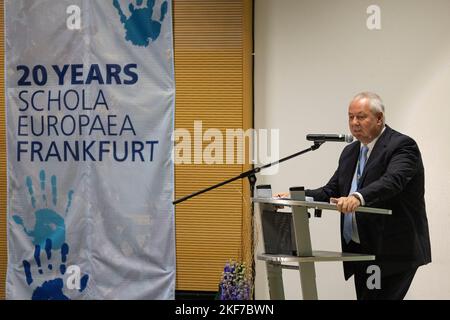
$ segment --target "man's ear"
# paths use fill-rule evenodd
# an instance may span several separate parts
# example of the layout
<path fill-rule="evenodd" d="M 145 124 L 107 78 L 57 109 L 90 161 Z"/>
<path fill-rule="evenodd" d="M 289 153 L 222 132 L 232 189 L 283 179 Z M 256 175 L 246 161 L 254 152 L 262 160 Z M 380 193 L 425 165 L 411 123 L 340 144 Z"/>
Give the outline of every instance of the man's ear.
<path fill-rule="evenodd" d="M 377 120 L 379 124 L 382 124 L 383 122 L 383 112 L 382 114 L 381 112 L 377 114 Z"/>

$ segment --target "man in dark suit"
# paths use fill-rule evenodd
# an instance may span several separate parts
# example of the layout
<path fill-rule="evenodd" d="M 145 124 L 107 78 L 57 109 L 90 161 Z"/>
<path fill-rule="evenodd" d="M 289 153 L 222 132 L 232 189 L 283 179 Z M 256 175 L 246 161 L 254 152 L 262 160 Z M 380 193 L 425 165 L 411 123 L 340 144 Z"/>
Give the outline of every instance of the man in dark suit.
<path fill-rule="evenodd" d="M 367 262 L 344 262 L 344 274 L 347 281 L 354 274 L 357 299 L 403 299 L 407 292 L 418 267 L 431 262 L 431 251 L 424 197 L 424 170 L 419 148 L 413 139 L 396 131 L 385 125 L 384 106 L 380 97 L 374 93 L 364 92 L 359 94 L 351 101 L 348 111 L 350 129 L 353 136 L 358 140 L 345 148 L 340 156 L 338 168 L 328 183 L 320 189 L 306 190 L 306 196 L 312 196 L 317 201 L 330 201 L 335 203 L 341 213 L 342 248 L 344 252 L 371 254 L 376 255 L 376 260 Z M 366 206 L 391 209 L 392 215 L 371 214 L 354 212 L 360 206 Z M 381 274 L 380 288 L 374 288 L 367 285 L 368 279 L 372 274 L 370 265 L 378 266 Z"/>

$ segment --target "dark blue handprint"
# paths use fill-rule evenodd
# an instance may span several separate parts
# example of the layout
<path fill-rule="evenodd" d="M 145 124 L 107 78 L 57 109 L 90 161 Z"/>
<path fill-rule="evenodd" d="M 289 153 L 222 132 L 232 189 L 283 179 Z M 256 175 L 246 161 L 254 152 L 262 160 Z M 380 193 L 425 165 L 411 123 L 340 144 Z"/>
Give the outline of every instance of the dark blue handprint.
<path fill-rule="evenodd" d="M 163 21 L 168 10 L 168 4 L 165 0 L 161 5 L 159 21 L 155 20 L 152 20 L 153 13 L 153 9 L 155 5 L 155 0 L 147 0 L 146 7 L 141 7 L 143 0 L 137 0 L 135 4 L 141 8 L 136 8 L 131 2 L 128 7 L 130 15 L 128 18 L 123 11 L 118 0 L 113 0 L 113 6 L 117 9 L 121 22 L 124 26 L 126 32 L 125 39 L 135 45 L 147 47 L 151 41 L 155 41 L 159 37 L 161 29 L 161 24 Z"/>
<path fill-rule="evenodd" d="M 32 179 L 30 176 L 26 177 L 26 184 L 33 209 L 37 209 L 34 213 L 35 217 L 35 223 L 34 230 L 27 230 L 22 218 L 18 215 L 13 215 L 13 220 L 18 224 L 22 226 L 26 234 L 31 237 L 34 245 L 39 245 L 40 247 L 44 247 L 46 239 L 52 239 L 53 249 L 60 249 L 63 243 L 65 243 L 65 222 L 63 216 L 53 209 L 48 208 L 48 201 L 46 193 L 46 174 L 44 170 L 41 170 L 39 175 L 41 196 L 40 209 L 37 208 L 37 202 Z M 53 175 L 50 180 L 51 184 L 51 201 L 54 207 L 56 207 L 58 202 L 57 179 L 55 175 Z M 70 190 L 68 193 L 68 198 L 64 216 L 67 214 L 70 208 L 74 191 Z"/>
<path fill-rule="evenodd" d="M 70 300 L 68 296 L 64 294 L 64 281 L 62 276 L 64 276 L 67 270 L 66 266 L 67 258 L 69 251 L 69 247 L 65 242 L 61 247 L 60 254 L 61 252 L 61 263 L 59 269 L 60 277 L 45 281 L 33 291 L 32 300 Z M 52 256 L 52 243 L 50 239 L 46 239 L 45 250 L 48 262 L 47 267 L 49 271 L 53 270 L 53 266 L 51 262 Z M 27 284 L 30 285 L 34 282 L 32 274 L 30 262 L 24 260 L 23 263 L 26 280 Z M 43 274 L 41 259 L 41 247 L 37 244 L 35 247 L 34 257 L 38 270 L 39 274 Z M 80 280 L 79 292 L 83 292 L 87 286 L 89 279 L 89 275 L 85 274 Z"/>

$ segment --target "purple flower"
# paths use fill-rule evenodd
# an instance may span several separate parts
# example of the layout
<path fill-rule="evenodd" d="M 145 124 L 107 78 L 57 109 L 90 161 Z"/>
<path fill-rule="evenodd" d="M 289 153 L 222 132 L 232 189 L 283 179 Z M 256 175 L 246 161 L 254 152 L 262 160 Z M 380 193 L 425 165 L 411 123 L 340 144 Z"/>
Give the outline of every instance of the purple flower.
<path fill-rule="evenodd" d="M 221 300 L 250 300 L 250 295 L 251 281 L 246 268 L 245 263 L 241 263 L 233 261 L 230 261 L 225 264 L 224 270 L 219 287 Z"/>

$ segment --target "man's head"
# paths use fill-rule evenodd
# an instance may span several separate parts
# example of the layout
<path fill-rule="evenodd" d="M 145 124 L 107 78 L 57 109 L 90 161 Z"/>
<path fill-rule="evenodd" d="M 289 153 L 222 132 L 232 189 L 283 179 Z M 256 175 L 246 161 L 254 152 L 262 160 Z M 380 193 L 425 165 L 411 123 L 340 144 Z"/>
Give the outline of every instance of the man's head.
<path fill-rule="evenodd" d="M 384 126 L 385 119 L 384 116 L 384 106 L 382 100 L 377 94 L 369 92 L 362 92 L 355 96 L 350 103 L 348 111 L 350 131 L 355 138 L 364 144 L 368 144 L 380 134 Z"/>

